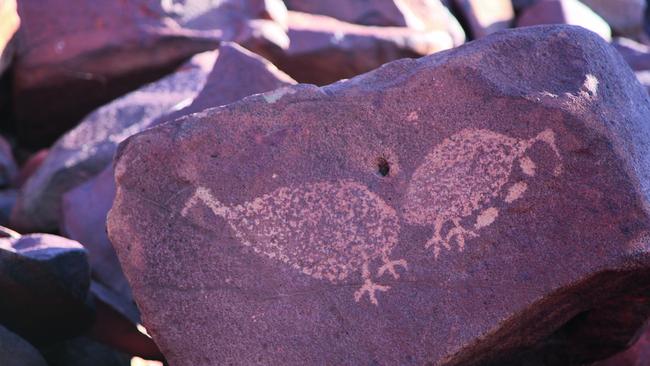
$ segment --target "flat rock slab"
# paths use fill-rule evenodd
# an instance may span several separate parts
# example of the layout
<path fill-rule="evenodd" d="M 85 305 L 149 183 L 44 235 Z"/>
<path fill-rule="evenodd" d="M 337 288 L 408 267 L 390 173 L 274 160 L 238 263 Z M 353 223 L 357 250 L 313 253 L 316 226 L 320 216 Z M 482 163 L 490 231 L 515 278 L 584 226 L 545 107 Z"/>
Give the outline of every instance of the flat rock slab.
<path fill-rule="evenodd" d="M 151 82 L 171 72 L 194 54 L 217 48 L 219 41 L 218 34 L 208 34 L 182 29 L 167 17 L 157 0 L 106 1 L 85 0 L 34 0 L 18 2 L 18 12 L 22 21 L 17 44 L 13 85 L 14 93 L 14 107 L 17 131 L 23 143 L 36 147 L 47 146 L 63 133 L 78 123 L 85 115 L 101 105 L 146 83 Z"/>
<path fill-rule="evenodd" d="M 399 60 L 362 76 L 322 88 L 304 85 L 283 88 L 159 126 L 127 139 L 118 150 L 115 171 L 118 192 L 108 219 L 108 230 L 143 316 L 144 324 L 172 365 L 250 364 L 471 365 L 499 361 L 554 337 L 570 319 L 587 328 L 600 320 L 599 305 L 609 314 L 633 297 L 648 304 L 650 224 L 648 220 L 650 161 L 649 97 L 619 55 L 598 36 L 576 26 L 543 26 L 500 32 L 459 48 L 416 60 Z M 605 351 L 579 352 L 590 338 L 569 337 L 549 350 L 565 365 L 606 357 Z M 613 331 L 631 336 L 643 323 L 612 318 L 600 338 Z"/>
<path fill-rule="evenodd" d="M 79 334 L 88 329 L 93 319 L 93 309 L 89 301 L 90 270 L 86 252 L 79 243 L 62 237 L 47 234 L 19 235 L 10 233 L 9 237 L 0 237 L 0 291 L 3 295 L 0 299 L 0 324 L 33 343 L 44 344 Z"/>

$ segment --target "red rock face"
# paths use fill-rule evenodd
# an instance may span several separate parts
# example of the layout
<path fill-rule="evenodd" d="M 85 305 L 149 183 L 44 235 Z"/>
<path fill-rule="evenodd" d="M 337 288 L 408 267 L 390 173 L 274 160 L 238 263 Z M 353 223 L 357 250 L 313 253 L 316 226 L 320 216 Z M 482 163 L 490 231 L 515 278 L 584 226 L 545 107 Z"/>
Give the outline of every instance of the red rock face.
<path fill-rule="evenodd" d="M 376 68 L 387 62 L 406 57 L 418 57 L 453 47 L 454 43 L 449 33 L 442 30 L 418 31 L 403 27 L 371 27 L 342 22 L 329 17 L 289 11 L 289 45 L 287 49 L 273 49 L 262 53 L 270 61 L 299 82 L 321 85 L 332 83 L 345 78 L 349 78 Z"/>
<path fill-rule="evenodd" d="M 362 76 L 321 88 L 305 85 L 283 88 L 152 128 L 125 141 L 118 151 L 115 170 L 117 194 L 108 219 L 108 231 L 143 315 L 144 323 L 171 364 L 429 364 L 440 365 L 517 364 L 517 355 L 542 356 L 564 365 L 604 358 L 629 342 L 648 314 L 650 280 L 648 200 L 650 189 L 644 179 L 650 172 L 648 115 L 650 99 L 619 55 L 599 37 L 578 27 L 550 26 L 502 32 L 459 48 L 416 60 L 399 60 Z M 585 352 L 595 329 L 611 346 Z M 610 314 L 629 314 L 629 298 L 638 299 L 637 316 L 606 316 Z"/>
<path fill-rule="evenodd" d="M 31 146 L 49 145 L 62 133 L 76 124 L 86 114 L 100 105 L 145 83 L 150 82 L 170 72 L 195 53 L 216 48 L 219 41 L 215 34 L 207 35 L 179 29 L 170 24 L 171 20 L 165 17 L 157 1 L 147 0 L 126 1 L 54 0 L 20 1 L 18 11 L 22 20 L 20 35 L 17 45 L 13 85 L 15 97 L 14 102 L 18 132 L 22 141 Z"/>

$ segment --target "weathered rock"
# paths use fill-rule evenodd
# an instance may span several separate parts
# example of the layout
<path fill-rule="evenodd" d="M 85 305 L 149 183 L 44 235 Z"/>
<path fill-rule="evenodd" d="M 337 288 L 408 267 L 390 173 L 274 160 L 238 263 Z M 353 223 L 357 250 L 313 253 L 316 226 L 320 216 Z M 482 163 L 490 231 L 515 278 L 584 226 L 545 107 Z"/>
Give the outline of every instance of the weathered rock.
<path fill-rule="evenodd" d="M 0 325 L 0 364 L 4 366 L 47 366 L 47 364 L 39 352 L 29 343 Z"/>
<path fill-rule="evenodd" d="M 48 145 L 93 109 L 139 86 L 157 79 L 173 70 L 180 64 L 194 54 L 216 48 L 218 44 L 217 33 L 209 34 L 180 29 L 171 19 L 166 18 L 157 0 L 104 1 L 86 0 L 32 0 L 19 2 L 18 9 L 22 22 L 17 45 L 13 85 L 15 94 L 14 103 L 18 132 L 22 142 L 34 146 Z"/>
<path fill-rule="evenodd" d="M 10 223 L 11 213 L 16 203 L 17 199 L 17 190 L 13 189 L 6 189 L 4 190 L 0 190 L 0 225 L 4 226 L 8 226 Z"/>
<path fill-rule="evenodd" d="M 616 51 L 591 32 L 573 26 L 541 26 L 501 32 L 453 50 L 421 59 L 395 61 L 363 76 L 322 88 L 304 85 L 280 89 L 168 123 L 128 138 L 118 150 L 115 172 L 118 192 L 108 218 L 108 231 L 141 310 L 145 325 L 171 364 L 363 364 L 502 365 L 515 355 L 539 352 L 563 365 L 585 363 L 611 355 L 615 347 L 584 351 L 596 327 L 600 338 L 620 346 L 621 334 L 630 338 L 643 323 L 610 315 L 605 328 L 598 327 L 605 314 L 618 314 L 635 298 L 644 317 L 650 300 L 649 212 L 650 140 L 650 99 Z"/>
<path fill-rule="evenodd" d="M 62 197 L 62 221 L 60 229 L 67 236 L 82 243 L 88 249 L 90 262 L 95 276 L 107 289 L 104 293 L 112 292 L 116 301 L 104 298 L 133 321 L 137 315 L 137 309 L 133 309 L 133 302 L 129 286 L 124 276 L 113 248 L 106 234 L 106 217 L 115 196 L 115 185 L 113 177 L 113 168 L 112 163 L 96 176 L 71 190 Z M 249 95 L 264 92 L 295 83 L 292 79 L 280 71 L 267 61 L 235 44 L 226 43 L 220 48 L 218 57 L 203 89 L 187 107 L 158 118 L 155 123 L 167 121 L 208 108 L 231 103 Z"/>
<path fill-rule="evenodd" d="M 2 21 L 0 24 L 0 76 L 4 72 L 9 65 L 13 56 L 14 48 L 12 42 L 14 35 L 18 29 L 20 24 L 20 19 L 16 10 L 16 0 L 4 0 L 0 2 L 0 18 Z"/>
<path fill-rule="evenodd" d="M 628 35 L 633 36 L 642 31 L 644 23 L 644 16 L 647 5 L 646 0 L 580 0 L 592 9 L 604 19 L 618 35 Z"/>
<path fill-rule="evenodd" d="M 19 198 L 12 215 L 12 226 L 24 231 L 52 231 L 58 228 L 61 215 L 61 197 L 65 192 L 100 172 L 112 160 L 117 144 L 127 137 L 148 127 L 158 117 L 173 110 L 180 103 L 188 103 L 199 93 L 206 81 L 216 58 L 216 51 L 198 54 L 172 74 L 126 95 L 98 109 L 85 118 L 79 125 L 60 138 L 50 149 L 45 160 L 20 190 Z"/>
<path fill-rule="evenodd" d="M 15 179 L 17 175 L 18 169 L 12 153 L 12 149 L 10 145 L 4 138 L 0 136 L 0 188 L 6 188 L 12 184 Z"/>
<path fill-rule="evenodd" d="M 45 234 L 35 234 L 18 237 L 14 236 L 0 238 L 0 291 L 3 295 L 0 299 L 0 323 L 31 342 L 40 344 L 76 335 L 89 328 L 93 319 L 93 309 L 89 301 L 88 293 L 90 274 L 86 252 L 79 243 L 57 236 Z"/>
<path fill-rule="evenodd" d="M 519 27 L 549 24 L 565 24 L 581 26 L 591 31 L 596 33 L 606 40 L 611 40 L 611 30 L 608 24 L 588 7 L 577 0 L 539 0 L 534 4 L 527 8 L 521 13 L 517 19 L 517 26 Z"/>
<path fill-rule="evenodd" d="M 650 364 L 650 328 L 640 335 L 638 339 L 629 349 L 606 360 L 597 362 L 591 366 L 642 366 Z"/>
<path fill-rule="evenodd" d="M 47 361 L 49 366 L 130 366 L 130 357 L 115 350 L 103 344 L 97 342 L 87 337 L 76 337 L 78 338 L 69 339 L 40 349 Z"/>
<path fill-rule="evenodd" d="M 35 173 L 45 160 L 49 152 L 49 149 L 41 149 L 28 156 L 25 161 L 20 168 L 15 181 L 13 185 L 18 188 L 22 187 L 31 176 Z"/>
<path fill-rule="evenodd" d="M 650 46 L 640 43 L 630 39 L 622 38 L 617 38 L 611 43 L 620 53 L 633 70 L 637 71 L 650 70 Z"/>
<path fill-rule="evenodd" d="M 471 35 L 474 39 L 482 38 L 488 35 L 501 30 L 506 29 L 511 27 L 514 20 L 514 10 L 511 0 L 493 0 L 489 1 L 481 0 L 454 0 L 455 5 L 460 11 L 469 28 Z"/>
<path fill-rule="evenodd" d="M 419 31 L 438 30 L 448 32 L 454 41 L 454 45 L 464 44 L 465 38 L 464 31 L 456 19 L 439 0 L 386 0 L 364 1 L 335 0 L 331 1 L 309 0 L 285 0 L 289 9 L 300 12 L 323 15 L 335 18 L 344 22 L 371 26 L 404 27 Z"/>
<path fill-rule="evenodd" d="M 422 56 L 453 47 L 453 40 L 447 32 L 434 30 L 424 32 L 416 31 L 403 27 L 371 27 L 342 22 L 330 17 L 290 11 L 288 20 L 290 45 L 286 50 L 274 50 L 263 55 L 270 61 L 299 82 L 310 83 L 321 85 L 352 77 L 376 68 L 387 62 L 401 58 Z"/>

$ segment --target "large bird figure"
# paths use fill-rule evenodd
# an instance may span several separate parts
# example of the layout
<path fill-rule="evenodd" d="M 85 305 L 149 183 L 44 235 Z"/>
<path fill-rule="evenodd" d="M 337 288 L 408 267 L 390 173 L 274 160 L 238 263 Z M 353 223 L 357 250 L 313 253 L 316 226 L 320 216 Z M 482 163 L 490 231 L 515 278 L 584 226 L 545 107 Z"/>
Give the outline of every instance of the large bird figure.
<path fill-rule="evenodd" d="M 406 260 L 392 260 L 388 257 L 397 243 L 400 229 L 398 218 L 394 209 L 365 186 L 349 179 L 335 182 L 316 182 L 293 187 L 283 187 L 245 203 L 229 206 L 223 204 L 205 187 L 198 187 L 186 203 L 181 213 L 185 217 L 196 204 L 203 203 L 217 216 L 225 220 L 238 240 L 258 254 L 286 264 L 311 277 L 335 283 L 350 281 L 353 273 L 359 273 L 363 284 L 353 295 L 357 302 L 367 293 L 371 303 L 377 305 L 376 291 L 386 291 L 391 287 L 374 283 L 369 267 L 373 261 L 380 261 L 380 266 L 377 271 L 377 278 L 388 272 L 395 278 L 399 278 L 396 266 L 407 267 Z"/>
<path fill-rule="evenodd" d="M 521 197 L 528 187 L 525 181 L 517 182 L 504 191 L 504 186 L 508 183 L 515 161 L 518 161 L 522 171 L 526 176 L 534 177 L 536 173 L 536 164 L 525 154 L 535 143 L 542 142 L 549 146 L 558 160 L 553 173 L 556 177 L 562 170 L 561 156 L 555 142 L 555 133 L 549 129 L 543 131 L 533 138 L 521 140 L 484 129 L 464 129 L 441 142 L 425 157 L 424 161 L 415 171 L 407 189 L 403 207 L 405 221 L 411 224 L 434 227 L 434 235 L 426 244 L 426 248 L 433 247 L 435 257 L 439 255 L 441 248 L 450 249 L 452 240 L 456 239 L 459 249 L 463 249 L 466 239 L 478 236 L 477 231 L 493 223 L 500 212 L 491 204 L 501 196 L 507 204 Z M 469 217 L 477 212 L 476 220 L 471 228 L 462 227 L 461 221 Z M 443 235 L 444 225 L 449 222 L 452 227 Z"/>

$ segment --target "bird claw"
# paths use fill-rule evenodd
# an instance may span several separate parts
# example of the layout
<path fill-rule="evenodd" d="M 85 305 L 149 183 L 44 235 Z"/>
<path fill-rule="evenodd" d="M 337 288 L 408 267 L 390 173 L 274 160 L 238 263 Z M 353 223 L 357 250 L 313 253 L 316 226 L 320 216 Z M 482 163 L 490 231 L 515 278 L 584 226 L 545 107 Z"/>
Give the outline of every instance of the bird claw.
<path fill-rule="evenodd" d="M 363 286 L 356 291 L 354 295 L 355 301 L 359 302 L 365 293 L 367 293 L 371 303 L 378 306 L 378 302 L 374 292 L 379 291 L 385 292 L 389 290 L 390 286 L 379 285 L 374 283 L 371 279 L 366 279 Z"/>
<path fill-rule="evenodd" d="M 378 276 L 380 277 L 387 271 L 394 277 L 392 278 L 398 279 L 399 275 L 396 270 L 396 266 L 400 266 L 404 268 L 405 269 L 407 269 L 407 264 L 406 260 L 402 259 L 398 260 L 385 260 L 383 265 L 378 269 Z"/>

